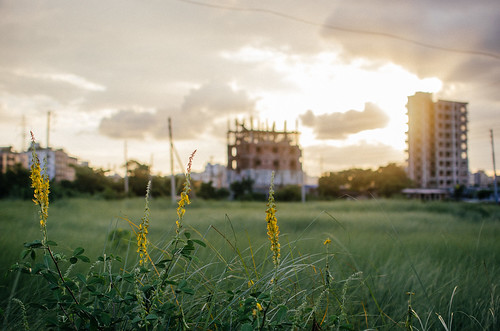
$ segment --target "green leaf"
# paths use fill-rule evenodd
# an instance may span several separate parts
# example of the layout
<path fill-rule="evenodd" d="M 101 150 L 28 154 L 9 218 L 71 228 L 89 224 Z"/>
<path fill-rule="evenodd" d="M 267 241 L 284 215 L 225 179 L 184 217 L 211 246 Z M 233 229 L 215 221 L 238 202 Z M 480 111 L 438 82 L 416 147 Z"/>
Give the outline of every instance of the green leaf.
<path fill-rule="evenodd" d="M 105 325 L 109 325 L 111 322 L 111 315 L 105 312 L 100 312 L 99 314 L 99 318 L 102 322 Z"/>
<path fill-rule="evenodd" d="M 54 246 L 58 246 L 58 244 L 54 241 L 49 240 L 49 241 L 46 242 L 47 245 Z"/>
<path fill-rule="evenodd" d="M 78 260 L 77 258 L 73 256 L 73 257 L 70 258 L 69 261 L 71 264 L 76 264 Z"/>
<path fill-rule="evenodd" d="M 275 320 L 272 322 L 275 323 L 277 325 L 281 324 L 283 319 L 286 318 L 286 313 L 287 315 L 288 310 L 286 306 L 281 305 L 279 308 L 277 313 L 276 314 Z"/>
<path fill-rule="evenodd" d="M 192 239 L 193 242 L 203 247 L 206 247 L 206 245 L 203 241 L 195 239 Z"/>
<path fill-rule="evenodd" d="M 189 232 L 184 232 L 184 236 L 185 235 L 187 239 L 190 239 L 191 235 Z"/>
<path fill-rule="evenodd" d="M 25 259 L 27 256 L 31 251 L 30 249 L 26 249 L 22 251 L 21 255 L 21 259 Z"/>
<path fill-rule="evenodd" d="M 30 243 L 24 243 L 24 246 L 28 248 L 38 248 L 43 246 L 40 240 L 36 240 Z"/>
<path fill-rule="evenodd" d="M 42 310 L 47 310 L 49 309 L 45 306 L 41 304 L 34 302 L 32 302 L 28 304 L 31 307 L 36 308 Z"/>
<path fill-rule="evenodd" d="M 42 276 L 50 283 L 56 285 L 58 285 L 58 281 L 56 277 L 49 271 L 48 270 L 44 272 L 42 272 Z"/>
<path fill-rule="evenodd" d="M 123 277 L 124 280 L 129 283 L 133 283 L 134 281 L 134 275 L 132 274 L 124 274 Z"/>
<path fill-rule="evenodd" d="M 93 277 L 87 282 L 90 286 L 90 284 L 105 284 L 105 280 L 99 277 Z"/>
<path fill-rule="evenodd" d="M 246 323 L 241 326 L 241 331 L 253 331 L 254 329 L 250 323 Z"/>
<path fill-rule="evenodd" d="M 90 261 L 90 259 L 86 256 L 81 255 L 77 255 L 76 258 L 79 259 L 84 262 L 89 263 Z"/>
<path fill-rule="evenodd" d="M 146 320 L 153 321 L 153 320 L 157 320 L 158 318 L 159 317 L 155 314 L 149 314 L 148 316 L 147 314 Z"/>
<path fill-rule="evenodd" d="M 36 252 L 33 250 L 31 250 L 30 256 L 32 260 L 35 260 L 36 256 Z"/>
<path fill-rule="evenodd" d="M 187 287 L 188 284 L 186 280 L 181 280 L 181 281 L 178 286 L 178 291 L 181 291 L 187 294 L 193 295 L 195 291 Z"/>
<path fill-rule="evenodd" d="M 73 256 L 77 256 L 83 254 L 84 250 L 84 248 L 80 247 L 78 247 L 74 250 L 73 255 Z"/>
<path fill-rule="evenodd" d="M 64 283 L 63 285 L 67 286 L 69 288 L 74 291 L 78 290 L 78 287 L 74 281 L 70 280 L 69 280 L 65 282 Z"/>
<path fill-rule="evenodd" d="M 84 284 L 86 284 L 87 280 L 86 282 L 86 278 L 83 274 L 79 273 L 75 275 L 77 276 L 76 277 Z"/>

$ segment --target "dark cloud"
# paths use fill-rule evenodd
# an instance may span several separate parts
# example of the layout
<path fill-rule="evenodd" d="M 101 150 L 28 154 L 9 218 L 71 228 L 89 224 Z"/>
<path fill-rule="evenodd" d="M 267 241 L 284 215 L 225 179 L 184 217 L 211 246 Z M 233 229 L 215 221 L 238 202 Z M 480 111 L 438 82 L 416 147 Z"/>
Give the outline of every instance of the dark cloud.
<path fill-rule="evenodd" d="M 345 3 L 334 10 L 325 22 L 321 35 L 328 40 L 333 40 L 340 43 L 346 60 L 351 60 L 354 56 L 389 61 L 399 64 L 421 76 L 437 76 L 445 80 L 462 79 L 466 77 L 470 80 L 470 73 L 478 74 L 487 73 L 493 68 L 498 68 L 499 59 L 474 53 L 490 53 L 500 55 L 500 44 L 498 39 L 500 14 L 500 2 L 492 0 L 483 2 L 481 6 L 469 1 L 456 1 L 446 0 L 437 2 L 430 0 L 415 2 L 407 2 L 376 0 L 363 0 Z M 424 47 L 423 44 L 437 47 Z M 351 31 L 334 28 L 341 27 Z"/>
<path fill-rule="evenodd" d="M 329 114 L 316 115 L 310 110 L 299 117 L 304 125 L 313 128 L 317 139 L 343 139 L 352 134 L 367 130 L 382 128 L 389 122 L 389 116 L 373 103 L 366 103 L 363 111 L 350 110 L 343 113 L 338 112 Z"/>
<path fill-rule="evenodd" d="M 146 133 L 151 131 L 156 125 L 155 115 L 147 112 L 141 112 L 133 110 L 121 110 L 113 115 L 102 119 L 99 126 L 99 132 L 106 136 L 114 138 L 135 138 L 140 139 L 144 138 Z"/>
<path fill-rule="evenodd" d="M 168 139 L 168 118 L 171 118 L 173 125 L 172 129 L 175 139 L 182 140 L 198 139 L 206 133 L 211 131 L 217 121 L 221 117 L 243 113 L 250 114 L 254 111 L 255 103 L 244 90 L 233 90 L 228 84 L 212 82 L 190 91 L 179 108 L 162 109 L 152 112 L 142 112 L 130 110 L 122 110 L 109 117 L 102 119 L 99 128 L 100 133 L 113 138 L 142 138 L 150 136 L 160 139 Z"/>

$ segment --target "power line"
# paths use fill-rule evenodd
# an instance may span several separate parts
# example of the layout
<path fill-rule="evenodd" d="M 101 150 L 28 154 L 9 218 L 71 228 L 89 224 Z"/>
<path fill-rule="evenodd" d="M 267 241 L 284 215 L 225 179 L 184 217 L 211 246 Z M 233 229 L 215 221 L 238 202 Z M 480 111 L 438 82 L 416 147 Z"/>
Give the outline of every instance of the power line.
<path fill-rule="evenodd" d="M 454 48 L 440 46 L 428 43 L 398 35 L 390 33 L 381 32 L 359 29 L 355 29 L 323 23 L 319 23 L 269 9 L 246 7 L 248 8 L 215 4 L 205 3 L 192 0 L 176 0 L 198 6 L 210 8 L 227 10 L 245 12 L 251 12 L 268 14 L 294 21 L 331 30 L 359 34 L 388 38 L 416 45 L 422 47 L 441 51 L 468 55 L 488 57 L 496 60 L 500 60 L 500 55 L 495 53 L 488 52 Z"/>

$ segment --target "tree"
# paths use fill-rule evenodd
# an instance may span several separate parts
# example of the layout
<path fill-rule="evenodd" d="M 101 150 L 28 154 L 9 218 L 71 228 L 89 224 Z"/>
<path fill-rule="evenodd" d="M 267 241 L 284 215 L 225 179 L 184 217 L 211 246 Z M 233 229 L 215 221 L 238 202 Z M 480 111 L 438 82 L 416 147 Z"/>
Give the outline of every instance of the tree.
<path fill-rule="evenodd" d="M 135 160 L 131 160 L 126 164 L 128 165 L 129 187 L 130 193 L 137 196 L 144 196 L 146 193 L 147 185 L 150 179 L 150 169 L 148 165 L 142 164 Z"/>
<path fill-rule="evenodd" d="M 14 167 L 10 168 L 3 175 L 0 171 L 0 198 L 5 197 L 28 199 L 33 196 L 33 192 L 31 188 L 30 173 L 28 169 L 23 168 L 21 164 L 16 164 Z"/>
<path fill-rule="evenodd" d="M 233 198 L 236 200 L 253 200 L 253 180 L 249 178 L 245 178 L 240 181 L 236 181 L 231 183 L 230 186 L 230 190 L 231 190 L 233 194 Z"/>
<path fill-rule="evenodd" d="M 277 201 L 285 202 L 292 201 L 301 201 L 301 187 L 297 185 L 287 185 L 285 186 L 277 189 L 276 192 L 275 196 Z"/>
<path fill-rule="evenodd" d="M 198 191 L 197 192 L 197 196 L 203 199 L 215 199 L 216 197 L 216 192 L 214 187 L 213 186 L 213 182 L 211 181 L 207 183 L 201 183 L 201 184 Z"/>
<path fill-rule="evenodd" d="M 400 193 L 403 189 L 412 186 L 412 182 L 408 177 L 403 167 L 399 166 L 394 163 L 391 163 L 384 167 L 381 167 L 377 170 L 374 178 L 375 182 L 374 186 L 379 194 L 385 197 L 391 197 L 392 195 Z"/>
<path fill-rule="evenodd" d="M 319 178 L 318 183 L 318 192 L 321 197 L 338 197 L 340 194 L 340 187 L 344 182 L 342 174 L 336 173 L 331 171 L 327 176 L 323 176 Z"/>
<path fill-rule="evenodd" d="M 70 188 L 71 187 L 79 192 L 84 193 L 94 194 L 103 192 L 112 185 L 110 179 L 106 177 L 106 171 L 102 169 L 94 169 L 87 166 L 75 166 L 75 180 L 70 184 Z"/>

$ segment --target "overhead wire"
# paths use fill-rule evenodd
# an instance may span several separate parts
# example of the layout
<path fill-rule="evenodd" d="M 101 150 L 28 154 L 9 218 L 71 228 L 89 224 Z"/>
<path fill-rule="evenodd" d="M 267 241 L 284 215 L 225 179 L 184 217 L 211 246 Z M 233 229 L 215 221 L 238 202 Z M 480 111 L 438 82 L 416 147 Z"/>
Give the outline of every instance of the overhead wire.
<path fill-rule="evenodd" d="M 490 52 L 465 49 L 461 49 L 441 46 L 409 38 L 399 35 L 390 33 L 351 28 L 323 23 L 319 23 L 273 10 L 263 8 L 245 7 L 241 7 L 217 4 L 202 2 L 191 0 L 176 0 L 178 1 L 198 6 L 210 8 L 227 10 L 245 12 L 249 12 L 262 13 L 277 16 L 286 19 L 331 30 L 357 34 L 368 35 L 392 39 L 408 43 L 425 48 L 454 53 L 469 55 L 487 57 L 496 60 L 500 60 L 500 54 Z"/>

